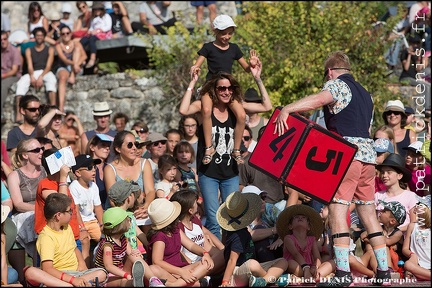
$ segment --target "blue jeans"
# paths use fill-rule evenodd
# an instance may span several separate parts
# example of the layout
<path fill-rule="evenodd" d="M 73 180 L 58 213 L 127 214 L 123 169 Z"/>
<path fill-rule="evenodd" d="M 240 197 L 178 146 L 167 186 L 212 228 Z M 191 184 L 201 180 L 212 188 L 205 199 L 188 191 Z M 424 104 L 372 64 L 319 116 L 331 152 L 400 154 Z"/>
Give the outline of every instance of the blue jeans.
<path fill-rule="evenodd" d="M 198 177 L 199 181 L 199 185 L 203 198 L 205 215 L 206 219 L 205 227 L 220 239 L 221 239 L 221 234 L 220 227 L 216 219 L 216 213 L 220 205 L 218 195 L 218 191 L 220 190 L 222 202 L 225 202 L 226 198 L 233 192 L 239 190 L 239 177 L 237 176 L 227 179 L 221 180 L 209 177 L 201 173 L 199 173 Z"/>

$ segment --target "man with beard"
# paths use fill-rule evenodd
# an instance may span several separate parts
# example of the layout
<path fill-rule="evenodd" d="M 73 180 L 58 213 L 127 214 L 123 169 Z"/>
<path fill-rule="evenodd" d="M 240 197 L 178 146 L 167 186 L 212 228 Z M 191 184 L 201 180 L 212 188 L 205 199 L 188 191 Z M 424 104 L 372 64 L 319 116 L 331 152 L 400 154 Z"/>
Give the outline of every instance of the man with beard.
<path fill-rule="evenodd" d="M 19 104 L 19 112 L 23 117 L 23 123 L 9 131 L 7 137 L 7 150 L 11 153 L 15 151 L 18 144 L 21 140 L 30 138 L 34 138 L 36 135 L 36 126 L 39 120 L 40 112 L 40 99 L 33 95 L 27 95 L 22 97 L 21 98 Z"/>

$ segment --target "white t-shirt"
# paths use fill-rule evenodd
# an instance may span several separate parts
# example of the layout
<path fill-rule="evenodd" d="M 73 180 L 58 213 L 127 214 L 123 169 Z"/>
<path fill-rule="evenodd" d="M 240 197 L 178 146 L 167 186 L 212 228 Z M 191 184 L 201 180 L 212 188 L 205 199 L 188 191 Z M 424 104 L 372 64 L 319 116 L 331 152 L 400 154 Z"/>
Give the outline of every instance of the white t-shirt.
<path fill-rule="evenodd" d="M 204 248 L 204 244 L 205 240 L 202 228 L 196 223 L 192 222 L 192 228 L 190 231 L 185 225 L 184 227 L 184 231 L 186 236 L 190 239 L 196 244 Z M 194 263 L 201 260 L 202 257 L 191 252 L 189 250 L 182 246 L 181 251 Z"/>
<path fill-rule="evenodd" d="M 172 190 L 173 185 L 174 184 L 170 183 L 163 181 L 161 181 L 155 184 L 155 186 L 156 194 L 158 190 L 163 190 L 164 192 L 164 197 L 168 196 L 168 193 L 169 195 L 171 188 Z"/>
<path fill-rule="evenodd" d="M 94 207 L 102 204 L 100 199 L 98 186 L 92 181 L 90 183 L 88 189 L 84 188 L 78 181 L 79 180 L 75 180 L 70 184 L 69 188 L 74 200 L 75 204 L 79 206 L 80 214 L 84 223 L 96 219 L 94 211 Z"/>

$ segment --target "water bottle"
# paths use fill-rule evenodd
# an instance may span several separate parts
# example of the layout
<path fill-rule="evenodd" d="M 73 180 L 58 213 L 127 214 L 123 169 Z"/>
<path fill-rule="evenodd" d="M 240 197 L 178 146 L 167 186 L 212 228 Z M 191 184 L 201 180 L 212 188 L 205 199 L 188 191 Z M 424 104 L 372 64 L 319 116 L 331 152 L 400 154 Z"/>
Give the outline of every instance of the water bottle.
<path fill-rule="evenodd" d="M 403 260 L 399 260 L 398 263 L 398 267 L 399 267 L 397 272 L 400 274 L 400 279 L 403 279 L 404 277 L 404 262 Z"/>

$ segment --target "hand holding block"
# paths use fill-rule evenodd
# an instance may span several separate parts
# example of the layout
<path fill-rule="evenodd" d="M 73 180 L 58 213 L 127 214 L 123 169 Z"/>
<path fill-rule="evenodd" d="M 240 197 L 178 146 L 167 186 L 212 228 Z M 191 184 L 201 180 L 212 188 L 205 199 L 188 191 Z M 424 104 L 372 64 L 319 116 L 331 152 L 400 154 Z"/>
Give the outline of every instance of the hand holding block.
<path fill-rule="evenodd" d="M 354 157 L 358 147 L 350 143 L 340 136 L 325 129 L 314 122 L 303 117 L 296 113 L 290 115 L 287 120 L 288 130 L 281 137 L 273 133 L 275 125 L 274 121 L 282 108 L 278 107 L 274 112 L 249 160 L 250 165 L 284 184 L 325 204 L 329 203 L 334 196 Z"/>

